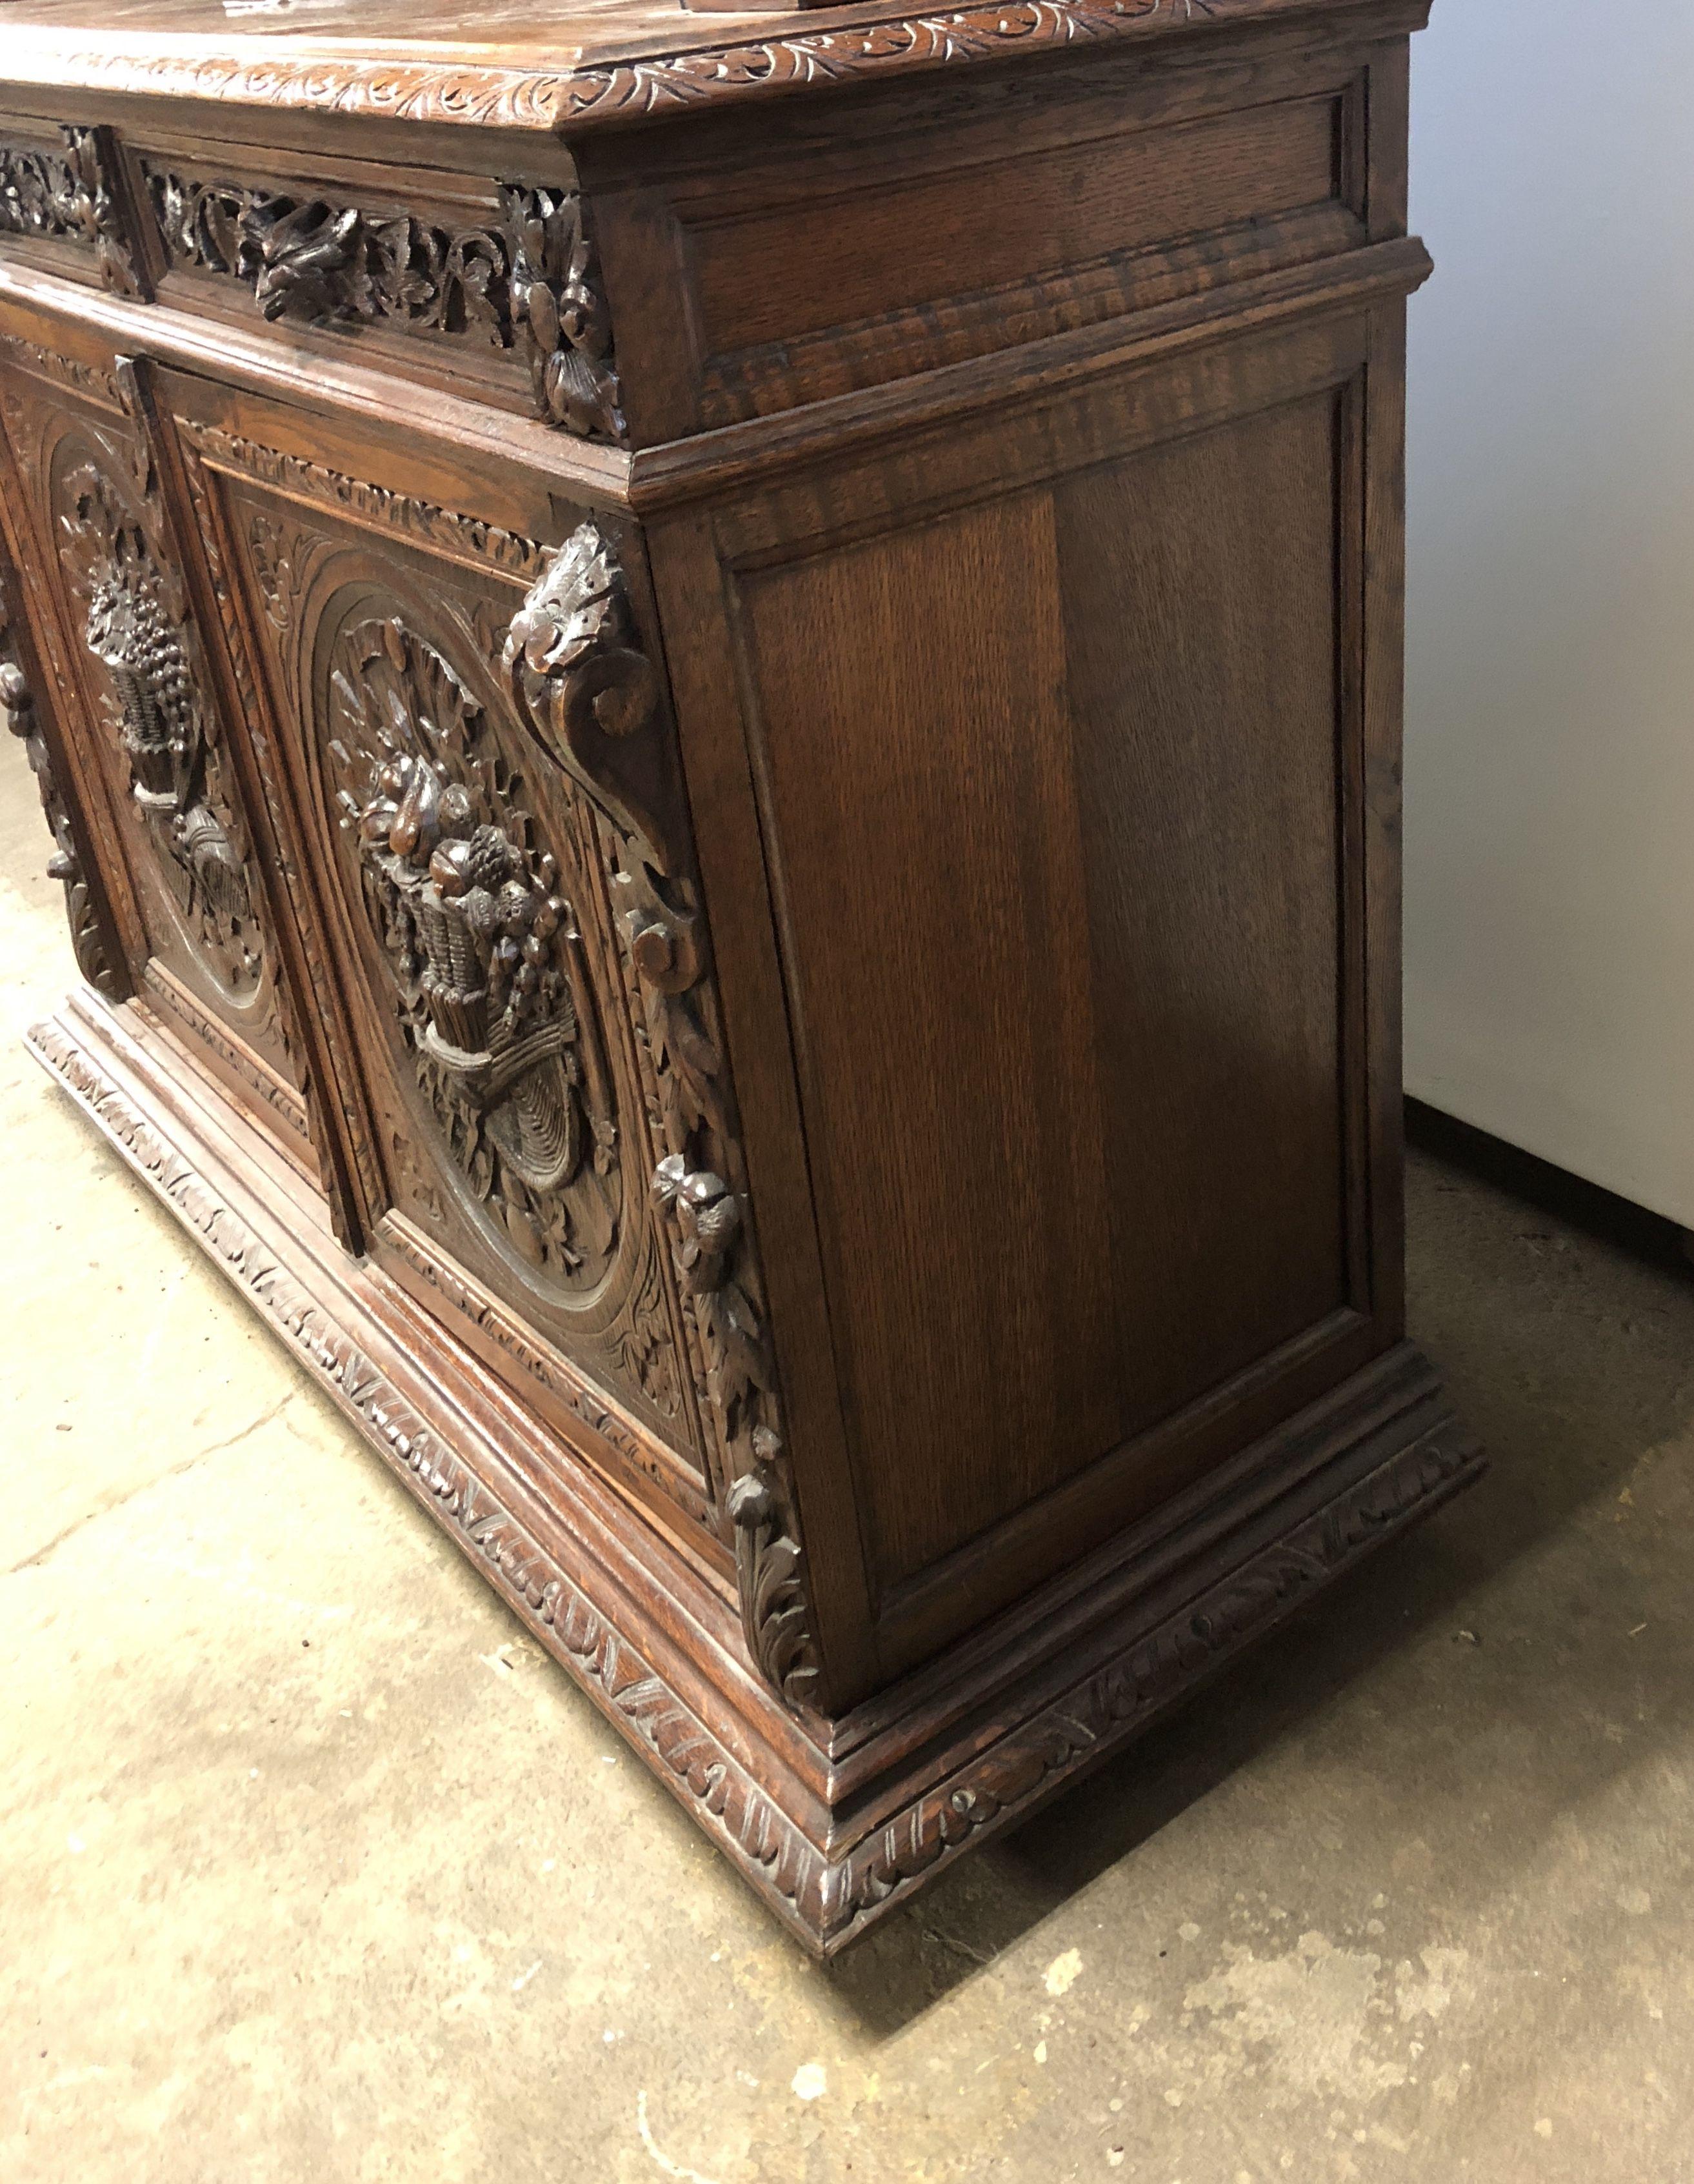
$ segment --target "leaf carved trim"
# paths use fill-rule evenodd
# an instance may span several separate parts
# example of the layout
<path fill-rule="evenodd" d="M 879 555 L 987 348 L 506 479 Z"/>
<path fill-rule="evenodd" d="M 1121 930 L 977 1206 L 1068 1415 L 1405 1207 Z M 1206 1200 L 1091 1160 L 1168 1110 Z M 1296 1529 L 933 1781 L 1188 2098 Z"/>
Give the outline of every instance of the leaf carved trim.
<path fill-rule="evenodd" d="M 66 125 L 59 128 L 61 150 L 0 144 L 0 235 L 70 242 L 92 253 L 103 285 L 114 293 L 136 300 L 150 300 L 150 293 L 133 237 L 128 232 L 113 192 L 111 176 L 116 164 L 115 139 L 109 128 Z"/>
<path fill-rule="evenodd" d="M 582 437 L 621 443 L 627 436 L 609 313 L 579 194 L 571 190 L 502 184 L 498 210 L 481 225 L 446 226 L 401 209 L 380 210 L 336 202 L 305 190 L 298 194 L 149 167 L 147 188 L 169 263 L 229 281 L 250 291 L 263 318 L 348 329 L 387 322 L 410 332 L 523 353 L 542 421 Z"/>
<path fill-rule="evenodd" d="M 493 567 L 529 582 L 545 560 L 545 550 L 535 542 L 494 526 L 278 451 L 216 426 L 192 419 L 180 419 L 179 429 L 209 466 L 240 473 L 290 495 L 324 505 L 375 527 L 407 537 L 471 567 Z"/>
<path fill-rule="evenodd" d="M 1477 1449 L 1450 1418 L 1442 1418 L 1153 1630 L 1141 1633 L 1047 1707 L 833 1858 L 819 1849 L 759 1786 L 569 1573 L 445 1443 L 404 1395 L 185 1156 L 169 1143 L 60 1022 L 50 1019 L 28 1034 L 30 1047 L 230 1278 L 270 1321 L 378 1452 L 754 1886 L 816 1950 L 832 1954 L 978 1840 L 1013 1822 L 1152 1721 L 1356 1561 L 1457 1490 L 1483 1468 Z"/>
<path fill-rule="evenodd" d="M 624 575 L 609 540 L 586 521 L 548 560 L 511 621 L 502 661 L 518 708 L 535 736 L 603 814 L 611 900 L 646 1062 L 656 1126 L 651 1199 L 665 1217 L 675 1276 L 703 1357 L 706 1394 L 728 1476 L 727 1496 L 744 1624 L 751 1658 L 790 1704 L 812 1702 L 820 1683 L 806 1568 L 783 1442 L 778 1387 L 727 1067 L 718 1035 L 708 940 L 693 866 L 691 835 L 656 673 L 639 645 Z"/>
<path fill-rule="evenodd" d="M 7 55 L 4 75 L 13 82 L 192 98 L 283 110 L 304 109 L 429 123 L 552 133 L 588 126 L 616 125 L 687 109 L 727 106 L 827 86 L 1089 44 L 1106 44 L 1311 8 L 1312 0 L 1023 0 L 1001 8 L 975 5 L 949 13 L 882 16 L 817 32 L 702 46 L 688 52 L 589 62 L 566 70 L 455 64 L 406 58 L 360 58 L 279 53 L 276 41 L 231 37 L 222 52 L 207 53 L 204 39 L 115 33 L 99 48 L 81 45 L 86 32 L 35 29 Z"/>
<path fill-rule="evenodd" d="M 1017 1818 L 1067 1780 L 1131 1736 L 1384 1539 L 1457 1490 L 1483 1467 L 1476 1446 L 1449 1419 L 1355 1482 L 1284 1538 L 1271 1544 L 948 1780 L 923 1796 L 855 1849 L 846 1862 L 839 1912 L 845 1923 L 859 1920 L 913 1886 L 980 1836 Z"/>
<path fill-rule="evenodd" d="M 106 371 L 15 335 L 0 334 L 0 353 L 23 370 L 83 394 L 122 413 L 125 399 L 114 376 Z"/>

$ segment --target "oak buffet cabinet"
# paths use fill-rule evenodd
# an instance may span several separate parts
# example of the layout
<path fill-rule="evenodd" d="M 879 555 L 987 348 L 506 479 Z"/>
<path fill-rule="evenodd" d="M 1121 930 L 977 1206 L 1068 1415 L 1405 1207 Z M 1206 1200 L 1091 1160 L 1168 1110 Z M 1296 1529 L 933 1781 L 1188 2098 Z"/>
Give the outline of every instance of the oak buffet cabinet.
<path fill-rule="evenodd" d="M 1428 259 L 1405 229 L 1407 47 L 1426 0 L 1023 0 L 922 17 L 897 4 L 719 13 L 645 0 L 490 0 L 469 35 L 445 0 L 0 0 L 0 468 L 8 715 L 37 772 L 85 985 L 31 1035 L 36 1053 L 783 1921 L 824 1953 L 1087 1769 L 1371 1547 L 1466 1482 L 1479 1461 L 1403 1330 L 1397 901 L 1403 314 Z"/>

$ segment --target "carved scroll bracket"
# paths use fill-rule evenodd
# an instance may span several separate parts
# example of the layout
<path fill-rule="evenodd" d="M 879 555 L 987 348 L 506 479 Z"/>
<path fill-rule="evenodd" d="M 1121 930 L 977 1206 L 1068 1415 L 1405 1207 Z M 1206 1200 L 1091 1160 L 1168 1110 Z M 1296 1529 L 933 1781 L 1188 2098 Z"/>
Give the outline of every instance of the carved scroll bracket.
<path fill-rule="evenodd" d="M 685 806 L 664 723 L 658 677 L 636 639 L 625 580 L 609 542 L 586 522 L 552 556 L 511 622 L 503 661 L 520 709 L 539 740 L 590 798 L 606 822 L 610 883 L 621 944 L 640 1009 L 658 1144 L 652 1195 L 666 1218 L 675 1273 L 703 1352 L 706 1390 L 731 1481 L 727 1500 L 748 1646 L 763 1674 L 794 1703 L 810 1700 L 820 1678 L 805 1568 L 783 1451 L 777 1377 L 766 1325 L 761 1275 L 748 1216 L 741 1150 L 722 1049 L 704 923 L 699 913 Z"/>

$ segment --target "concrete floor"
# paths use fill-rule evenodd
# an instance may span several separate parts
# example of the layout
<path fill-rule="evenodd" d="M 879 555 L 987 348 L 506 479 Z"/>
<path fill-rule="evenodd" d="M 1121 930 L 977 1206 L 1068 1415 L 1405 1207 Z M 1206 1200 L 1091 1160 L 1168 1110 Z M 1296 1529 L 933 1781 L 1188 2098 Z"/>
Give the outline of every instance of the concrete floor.
<path fill-rule="evenodd" d="M 1689 1891 L 1694 1722 L 1687 1566 L 1694 1521 L 1694 1283 L 1424 1156 L 1413 1170 L 1413 1319 L 1494 1454 L 1491 1479 L 1265 1646 L 1186 1714 L 1019 1832 L 967 1861 L 830 1973 L 803 1958 L 221 1284 L 20 1051 L 13 1034 L 71 972 L 31 788 L 11 748 L 0 756 L 0 1198 L 8 1219 L 0 1656 L 8 1663 L 0 1794 L 0 2176 L 90 2184 L 828 2184 L 1117 2177 L 1151 2184 L 1694 2178 L 1694 1916 Z"/>

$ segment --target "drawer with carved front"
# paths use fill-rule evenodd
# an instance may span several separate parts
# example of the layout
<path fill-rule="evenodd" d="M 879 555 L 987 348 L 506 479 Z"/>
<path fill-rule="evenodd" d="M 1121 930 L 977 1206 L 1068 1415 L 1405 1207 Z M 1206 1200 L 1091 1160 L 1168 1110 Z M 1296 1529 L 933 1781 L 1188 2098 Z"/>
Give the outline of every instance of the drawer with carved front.
<path fill-rule="evenodd" d="M 465 176 L 148 134 L 128 138 L 110 129 L 0 119 L 0 259 L 8 255 L 126 297 L 278 334 L 295 348 L 304 341 L 525 415 L 578 437 L 616 445 L 626 437 L 621 394 L 597 262 L 565 153 L 549 178 Z"/>

